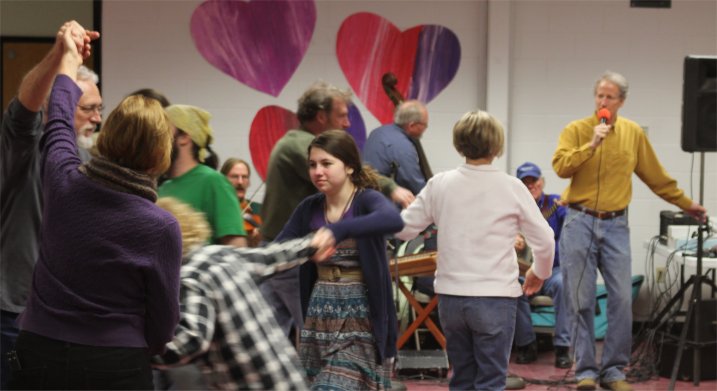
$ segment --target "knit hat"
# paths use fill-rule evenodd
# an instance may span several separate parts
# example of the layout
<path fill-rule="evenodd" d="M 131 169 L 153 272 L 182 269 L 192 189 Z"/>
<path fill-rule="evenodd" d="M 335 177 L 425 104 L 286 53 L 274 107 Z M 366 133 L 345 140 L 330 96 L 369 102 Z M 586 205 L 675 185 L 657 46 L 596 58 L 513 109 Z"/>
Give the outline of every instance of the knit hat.
<path fill-rule="evenodd" d="M 213 142 L 213 130 L 209 125 L 209 121 L 212 117 L 210 113 L 196 106 L 176 104 L 168 106 L 165 110 L 168 116 L 173 125 L 180 130 L 188 134 L 194 143 L 200 147 L 198 159 L 203 163 L 207 155 L 207 151 L 206 147 Z"/>

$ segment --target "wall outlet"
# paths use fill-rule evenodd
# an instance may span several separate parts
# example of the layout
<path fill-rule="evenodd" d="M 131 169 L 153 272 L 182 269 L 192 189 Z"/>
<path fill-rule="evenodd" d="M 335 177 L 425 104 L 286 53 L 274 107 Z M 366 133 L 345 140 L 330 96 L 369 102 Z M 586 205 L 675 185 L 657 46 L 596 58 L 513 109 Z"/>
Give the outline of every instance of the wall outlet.
<path fill-rule="evenodd" d="M 663 283 L 665 282 L 666 272 L 666 268 L 664 267 L 657 267 L 655 271 L 656 282 L 659 283 Z"/>

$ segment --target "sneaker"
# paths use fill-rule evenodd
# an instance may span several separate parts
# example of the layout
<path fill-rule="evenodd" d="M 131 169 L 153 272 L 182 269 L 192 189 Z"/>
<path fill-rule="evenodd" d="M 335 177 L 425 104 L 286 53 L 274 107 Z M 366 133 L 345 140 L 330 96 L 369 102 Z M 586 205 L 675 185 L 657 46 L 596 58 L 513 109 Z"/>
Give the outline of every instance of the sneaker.
<path fill-rule="evenodd" d="M 524 389 L 526 386 L 524 379 L 518 376 L 512 375 L 508 375 L 506 379 L 506 383 L 505 388 L 507 390 L 517 390 Z"/>
<path fill-rule="evenodd" d="M 536 361 L 538 357 L 537 352 L 537 341 L 534 341 L 529 344 L 524 346 L 520 346 L 517 348 L 518 354 L 516 360 L 516 364 L 526 364 L 531 363 Z"/>
<path fill-rule="evenodd" d="M 620 379 L 622 380 L 618 380 L 609 382 L 602 382 L 601 381 L 600 386 L 605 389 L 615 391 L 632 391 L 633 389 L 632 387 L 628 382 L 623 379 Z"/>
<path fill-rule="evenodd" d="M 578 380 L 576 390 L 587 391 L 591 391 L 596 390 L 596 383 L 595 379 L 589 378 L 585 378 Z"/>
<path fill-rule="evenodd" d="M 558 368 L 567 369 L 572 367 L 572 361 L 569 354 L 569 348 L 564 346 L 555 346 L 555 367 Z"/>

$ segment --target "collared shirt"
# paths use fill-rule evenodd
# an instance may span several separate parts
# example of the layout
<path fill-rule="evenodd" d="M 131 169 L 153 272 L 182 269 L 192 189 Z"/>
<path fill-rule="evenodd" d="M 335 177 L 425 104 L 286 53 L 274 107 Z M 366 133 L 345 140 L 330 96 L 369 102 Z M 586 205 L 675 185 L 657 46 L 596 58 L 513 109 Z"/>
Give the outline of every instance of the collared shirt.
<path fill-rule="evenodd" d="M 669 176 L 660 163 L 650 143 L 641 127 L 636 123 L 623 117 L 618 117 L 610 131 L 599 147 L 593 150 L 590 146 L 595 127 L 600 122 L 596 114 L 567 124 L 560 136 L 558 145 L 552 160 L 553 167 L 557 175 L 562 178 L 571 178 L 571 182 L 565 198 L 568 203 L 578 203 L 588 208 L 604 211 L 618 211 L 626 208 L 631 200 L 632 192 L 632 176 L 633 172 L 655 193 L 663 199 L 683 209 L 690 207 L 692 200 L 686 197 L 673 178 Z"/>
<path fill-rule="evenodd" d="M 415 147 L 404 130 L 395 124 L 389 124 L 379 127 L 371 132 L 363 148 L 363 160 L 384 176 L 390 177 L 395 173 L 395 182 L 400 186 L 407 188 L 414 194 L 418 194 L 425 185 L 427 180 L 421 170 L 418 153 Z"/>
<path fill-rule="evenodd" d="M 166 352 L 157 366 L 162 367 L 181 365 L 194 362 L 201 368 L 208 386 L 217 389 L 257 389 L 264 390 L 307 389 L 303 376 L 303 370 L 295 350 L 283 333 L 275 320 L 271 307 L 267 304 L 257 286 L 259 280 L 276 272 L 294 267 L 306 261 L 309 239 L 297 239 L 281 243 L 276 243 L 263 248 L 242 249 L 226 246 L 206 246 L 190 254 L 188 262 L 182 266 L 180 304 L 181 318 L 172 342 L 168 343 Z"/>

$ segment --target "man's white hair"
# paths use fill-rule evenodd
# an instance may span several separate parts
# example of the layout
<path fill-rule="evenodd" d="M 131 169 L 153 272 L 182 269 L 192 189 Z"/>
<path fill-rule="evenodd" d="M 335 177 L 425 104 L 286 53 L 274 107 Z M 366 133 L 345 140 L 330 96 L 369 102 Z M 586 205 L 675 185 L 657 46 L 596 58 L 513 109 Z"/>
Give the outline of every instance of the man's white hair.
<path fill-rule="evenodd" d="M 99 82 L 99 77 L 96 73 L 85 66 L 81 65 L 78 69 L 77 74 L 77 81 L 90 81 L 94 83 L 94 84 L 98 84 Z"/>

